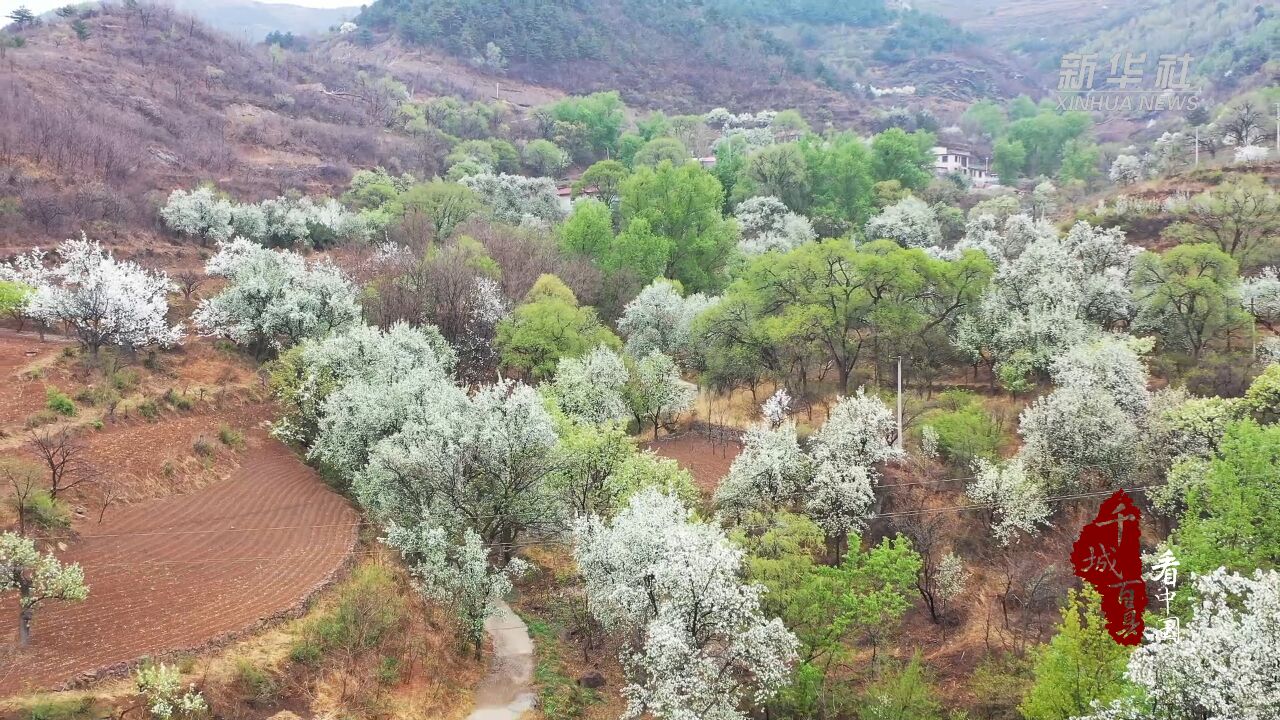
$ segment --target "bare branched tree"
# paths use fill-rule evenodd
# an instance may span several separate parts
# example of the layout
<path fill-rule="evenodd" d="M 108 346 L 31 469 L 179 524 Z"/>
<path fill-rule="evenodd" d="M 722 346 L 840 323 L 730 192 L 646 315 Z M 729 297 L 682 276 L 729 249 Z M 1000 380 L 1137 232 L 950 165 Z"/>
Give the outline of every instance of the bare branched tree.
<path fill-rule="evenodd" d="M 28 434 L 28 447 L 39 459 L 41 463 L 48 471 L 50 498 L 56 500 L 60 494 L 95 481 L 96 476 L 92 468 L 84 458 L 87 448 L 67 429 L 42 428 L 31 430 Z"/>

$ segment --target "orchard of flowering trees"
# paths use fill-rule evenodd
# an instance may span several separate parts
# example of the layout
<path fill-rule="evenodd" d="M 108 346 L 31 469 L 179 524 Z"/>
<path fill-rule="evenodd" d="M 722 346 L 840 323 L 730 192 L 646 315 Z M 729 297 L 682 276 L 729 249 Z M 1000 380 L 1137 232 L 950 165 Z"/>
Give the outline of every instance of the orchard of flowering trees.
<path fill-rule="evenodd" d="M 972 116 L 996 142 L 1003 175 L 1047 172 L 1015 192 L 931 177 L 933 134 L 892 128 L 871 138 L 811 131 L 796 112 L 651 116 L 626 133 L 616 97 L 569 100 L 532 118 L 546 137 L 516 145 L 462 133 L 450 139 L 447 177 L 423 183 L 379 169 L 359 172 L 341 201 L 287 195 L 251 205 L 206 188 L 174 191 L 159 215 L 168 229 L 214 245 L 204 271 L 220 281 L 201 295 L 190 324 L 263 360 L 281 414 L 271 428 L 359 504 L 425 599 L 447 609 L 463 646 L 479 654 L 493 608 L 524 590 L 537 599 L 521 609 L 558 631 L 558 652 L 581 651 L 584 663 L 619 662 L 628 719 L 941 718 L 933 683 L 939 658 L 980 656 L 980 670 L 947 668 L 947 682 L 980 700 L 971 717 L 1262 718 L 1276 714 L 1274 693 L 1247 691 L 1274 678 L 1274 626 L 1280 367 L 1268 353 L 1280 324 L 1274 190 L 1245 178 L 1169 204 L 1162 242 L 1135 243 L 1107 213 L 1070 206 L 1099 163 L 1081 118 L 1020 106 L 1020 118 Z M 173 346 L 183 334 L 167 303 L 173 283 L 84 239 L 0 265 L 0 307 L 12 315 L 76 335 L 87 348 Z M 1151 605 L 1152 639 L 1132 653 L 1109 642 L 1090 593 L 1070 594 L 1062 560 L 1078 517 L 1119 487 L 1141 498 L 1146 549 L 1172 552 L 1186 574 L 1168 608 Z M 62 578 L 48 599 L 83 597 L 75 571 L 14 543 L 30 593 L 45 575 Z M 1121 154 L 1111 167 L 1115 182 L 1130 185 L 1169 168 L 1172 136 L 1144 159 Z M 514 175 L 522 164 L 544 176 L 603 157 L 582 174 L 567 214 L 552 179 Z M 894 646 L 904 627 L 939 651 L 914 659 Z M 904 383 L 900 416 L 891 405 L 899 366 Z M 712 150 L 718 162 L 709 170 L 686 156 Z M 432 123 L 465 124 L 434 106 Z"/>

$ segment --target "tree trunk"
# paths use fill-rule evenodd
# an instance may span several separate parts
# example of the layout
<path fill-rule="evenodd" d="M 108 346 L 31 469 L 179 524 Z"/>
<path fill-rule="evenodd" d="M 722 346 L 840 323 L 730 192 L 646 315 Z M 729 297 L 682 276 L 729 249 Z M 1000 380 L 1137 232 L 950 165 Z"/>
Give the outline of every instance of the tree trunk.
<path fill-rule="evenodd" d="M 28 647 L 30 639 L 30 624 L 33 613 L 33 608 L 29 607 L 21 607 L 19 617 L 19 643 L 21 647 Z"/>

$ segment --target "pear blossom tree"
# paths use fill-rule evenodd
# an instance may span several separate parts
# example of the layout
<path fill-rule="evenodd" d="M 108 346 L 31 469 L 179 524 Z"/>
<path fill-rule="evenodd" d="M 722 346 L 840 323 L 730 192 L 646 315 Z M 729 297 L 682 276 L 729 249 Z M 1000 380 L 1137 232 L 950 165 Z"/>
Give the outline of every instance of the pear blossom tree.
<path fill-rule="evenodd" d="M 773 428 L 780 426 L 792 411 L 792 397 L 785 387 L 776 389 L 774 394 L 763 403 L 761 410 L 763 419 Z"/>
<path fill-rule="evenodd" d="M 398 378 L 414 372 L 436 373 L 440 381 L 444 381 L 456 365 L 455 352 L 433 326 L 414 327 L 398 321 L 385 331 L 362 323 L 319 339 L 308 339 L 280 358 L 272 368 L 272 387 L 283 408 L 282 417 L 272 429 L 278 437 L 308 447 L 314 443 L 318 432 L 322 407 L 327 397 L 335 390 L 356 379 L 376 385 L 389 385 Z"/>
<path fill-rule="evenodd" d="M 167 347 L 180 343 L 183 332 L 181 325 L 170 326 L 167 321 L 169 293 L 177 288 L 163 272 L 146 270 L 134 263 L 116 260 L 112 254 L 82 234 L 81 240 L 68 240 L 58 246 L 56 253 L 61 262 L 49 268 L 26 302 L 26 314 L 46 325 L 62 324 L 77 337 L 83 347 L 95 355 L 102 346 L 116 346 L 132 349 L 153 345 Z M 16 269 L 23 275 L 35 275 L 34 269 L 27 271 Z"/>
<path fill-rule="evenodd" d="M 735 212 L 741 231 L 739 250 L 748 255 L 758 255 L 769 251 L 786 252 L 804 243 L 815 240 L 817 236 L 809 219 L 790 211 L 782 201 L 773 196 L 756 196 L 748 199 L 739 204 Z"/>
<path fill-rule="evenodd" d="M 1090 479 L 1098 479 L 1109 485 L 1119 483 L 1137 473 L 1142 458 L 1134 451 L 1141 446 L 1142 435 L 1133 417 L 1122 408 L 1110 392 L 1096 385 L 1074 385 L 1060 388 L 1038 399 L 1021 413 L 1019 430 L 1024 442 L 1020 455 L 1028 471 L 1045 479 L 1051 489 L 1080 487 L 1088 484 Z"/>
<path fill-rule="evenodd" d="M 1051 513 L 1046 497 L 1045 487 L 1039 479 L 1027 473 L 1022 460 L 1016 457 L 1006 462 L 999 463 L 980 458 L 976 461 L 973 469 L 974 479 L 967 485 L 965 493 L 973 502 L 988 505 L 990 510 L 992 534 L 1001 545 L 1008 545 L 1020 538 L 1020 533 L 1030 536 L 1036 535 L 1043 526 L 1049 526 L 1047 519 Z"/>
<path fill-rule="evenodd" d="M 1152 344 L 1149 339 L 1138 339 L 1117 335 L 1107 334 L 1092 342 L 1075 345 L 1054 361 L 1051 370 L 1053 381 L 1060 387 L 1098 387 L 1110 394 L 1118 406 L 1140 425 L 1145 425 L 1150 412 L 1151 394 L 1147 388 L 1148 376 L 1139 354 L 1150 351 Z"/>
<path fill-rule="evenodd" d="M 876 466 L 901 455 L 891 439 L 896 427 L 892 412 L 880 401 L 859 389 L 858 394 L 840 399 L 832 409 L 826 423 L 812 436 L 807 451 L 800 448 L 794 421 L 784 421 L 775 426 L 767 420 L 750 428 L 743 438 L 743 447 L 716 493 L 717 504 L 733 515 L 775 507 L 798 507 L 826 533 L 828 543 L 839 553 L 850 532 L 863 528 L 874 503 L 874 486 L 879 476 Z"/>
<path fill-rule="evenodd" d="M 554 380 L 549 384 L 547 391 L 565 414 L 576 421 L 591 424 L 600 424 L 628 417 L 628 409 L 623 395 L 628 379 L 628 373 L 622 358 L 606 347 L 600 346 L 581 358 L 564 358 L 559 362 Z"/>
<path fill-rule="evenodd" d="M 629 409 L 641 426 L 648 425 L 652 427 L 654 439 L 658 437 L 659 428 L 691 407 L 696 399 L 697 392 L 695 387 L 681 378 L 679 368 L 669 356 L 655 350 L 636 362 L 632 370 L 625 396 Z"/>
<path fill-rule="evenodd" d="M 1032 239 L 1016 257 L 1006 258 L 975 310 L 960 319 L 953 340 L 957 347 L 977 361 L 987 362 L 1010 390 L 1024 389 L 1027 374 L 1047 372 L 1055 359 L 1069 348 L 1092 340 L 1100 331 L 1130 321 L 1136 312 L 1130 285 L 1136 251 L 1125 244 L 1123 234 L 1078 222 L 1064 238 L 1031 229 Z M 979 241 L 991 246 L 994 240 L 987 238 Z"/>
<path fill-rule="evenodd" d="M 641 358 L 656 350 L 680 360 L 685 366 L 697 354 L 691 342 L 691 331 L 694 319 L 719 300 L 696 293 L 682 298 L 678 283 L 665 279 L 656 279 L 625 306 L 617 328 L 626 338 L 625 350 L 634 357 Z"/>
<path fill-rule="evenodd" d="M 904 247 L 930 248 L 940 245 L 942 241 L 942 229 L 932 208 L 922 200 L 913 196 L 908 196 L 895 204 L 886 208 L 879 214 L 869 220 L 864 228 L 864 235 L 868 241 L 883 239 L 890 239 Z"/>
<path fill-rule="evenodd" d="M 232 243 L 219 243 L 219 251 L 206 264 L 207 274 L 228 278 L 229 285 L 215 297 L 203 299 L 192 318 L 203 335 L 229 338 L 238 344 L 249 345 L 259 356 L 270 350 L 282 350 L 307 338 L 317 338 L 349 326 L 360 319 L 356 288 L 337 267 L 327 260 L 309 262 L 296 252 L 272 250 L 238 237 Z"/>
<path fill-rule="evenodd" d="M 585 582 L 589 610 L 605 629 L 628 639 L 620 655 L 629 681 L 623 692 L 628 702 L 623 718 L 635 719 L 647 714 L 663 720 L 745 720 L 784 686 L 797 659 L 797 638 L 777 619 L 767 619 L 761 611 L 762 586 L 742 584 L 744 551 L 730 543 L 718 527 L 692 521 L 688 510 L 678 499 L 651 489 L 633 495 L 629 505 L 608 524 L 596 516 L 581 520 L 575 527 L 575 557 Z"/>
<path fill-rule="evenodd" d="M 530 530 L 554 530 L 562 526 L 564 512 L 548 480 L 557 468 L 557 429 L 539 394 L 527 385 L 506 381 L 483 387 L 469 397 L 457 389 L 450 396 L 418 399 L 399 429 L 377 441 L 369 450 L 367 466 L 356 475 L 353 488 L 357 497 L 376 519 L 413 530 L 428 521 L 457 533 L 468 527 L 476 533 L 504 567 L 512 558 L 519 535 Z"/>
<path fill-rule="evenodd" d="M 1155 717 L 1171 720 L 1200 720 L 1204 718 L 1260 719 L 1280 716 L 1280 660 L 1274 650 L 1280 645 L 1280 571 L 1259 569 L 1249 577 L 1219 569 L 1195 579 L 1195 591 L 1200 599 L 1189 622 L 1152 630 L 1129 657 L 1126 677 L 1138 690 L 1080 720 L 1144 720 Z"/>
<path fill-rule="evenodd" d="M 165 205 L 160 208 L 159 214 L 166 226 L 174 232 L 215 242 L 229 241 L 237 233 L 233 223 L 235 206 L 231 201 L 218 195 L 214 188 L 202 185 L 189 191 L 177 189 L 171 192 Z"/>
<path fill-rule="evenodd" d="M 554 181 L 547 177 L 533 178 L 514 175 L 483 172 L 462 178 L 460 182 L 478 196 L 482 202 L 490 208 L 495 219 L 512 224 L 545 225 L 561 221 L 565 214 L 560 204 Z"/>
<path fill-rule="evenodd" d="M 1267 267 L 1262 269 L 1256 277 L 1243 279 L 1240 285 L 1240 297 L 1243 308 L 1253 316 L 1256 321 L 1273 331 L 1280 329 L 1280 267 Z"/>
<path fill-rule="evenodd" d="M 1144 178 L 1144 170 L 1142 160 L 1138 156 L 1129 154 L 1122 154 L 1117 156 L 1113 162 L 1109 172 L 1109 177 L 1112 182 L 1122 186 L 1135 184 Z"/>
<path fill-rule="evenodd" d="M 408 564 L 416 585 L 425 597 L 450 607 L 458 617 L 458 630 L 463 640 L 474 648 L 475 657 L 479 660 L 484 642 L 485 622 L 498 608 L 498 602 L 511 592 L 513 579 L 523 573 L 527 566 L 517 558 L 503 568 L 493 567 L 488 560 L 488 551 L 478 534 L 470 528 L 462 528 L 454 539 L 443 526 L 424 524 L 412 529 L 391 525 L 383 542 L 399 551 Z"/>
<path fill-rule="evenodd" d="M 19 644 L 24 647 L 30 643 L 31 625 L 37 608 L 50 601 L 79 602 L 87 597 L 90 588 L 85 584 L 83 570 L 78 564 L 64 565 L 51 553 L 40 554 L 33 540 L 11 532 L 0 533 L 0 593 L 17 591 L 19 611 Z"/>

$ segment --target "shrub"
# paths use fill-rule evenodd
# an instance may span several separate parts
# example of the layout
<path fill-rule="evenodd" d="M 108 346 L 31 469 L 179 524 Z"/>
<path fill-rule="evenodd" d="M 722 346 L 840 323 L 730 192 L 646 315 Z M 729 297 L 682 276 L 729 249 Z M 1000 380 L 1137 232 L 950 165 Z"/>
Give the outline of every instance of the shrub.
<path fill-rule="evenodd" d="M 246 701 L 252 704 L 269 704 L 279 696 L 279 688 L 275 678 L 271 673 L 255 665 L 247 659 L 243 658 L 237 660 L 234 673 L 234 682 L 243 691 Z"/>
<path fill-rule="evenodd" d="M 997 456 L 1003 435 L 998 427 L 980 403 L 972 402 L 956 409 L 935 411 L 927 416 L 926 421 L 937 432 L 937 446 L 945 458 L 956 464 L 966 466 L 979 457 L 993 459 Z"/>
<path fill-rule="evenodd" d="M 71 525 L 71 515 L 65 504 L 53 498 L 46 491 L 37 491 L 27 498 L 23 509 L 29 521 L 44 529 L 65 529 Z"/>
<path fill-rule="evenodd" d="M 402 663 L 398 658 L 390 656 L 384 656 L 381 660 L 375 673 L 376 678 L 378 683 L 385 686 L 393 685 L 399 682 L 401 677 L 401 669 Z"/>
<path fill-rule="evenodd" d="M 92 385 L 80 390 L 75 397 L 76 401 L 89 406 L 113 408 L 121 399 L 120 394 L 115 388 L 108 385 Z"/>
<path fill-rule="evenodd" d="M 236 449 L 242 447 L 244 444 L 243 434 L 239 431 L 232 428 L 229 425 L 223 424 L 219 426 L 218 437 L 221 443 L 229 448 Z"/>
<path fill-rule="evenodd" d="M 55 388 L 48 388 L 46 392 L 47 400 L 46 406 L 50 410 L 60 415 L 69 417 L 76 415 L 76 409 L 74 404 L 70 397 Z"/>
<path fill-rule="evenodd" d="M 121 392 L 129 392 L 136 388 L 140 382 L 140 374 L 135 368 L 125 368 L 112 373 L 110 380 L 115 389 Z"/>
<path fill-rule="evenodd" d="M 147 399 L 137 406 L 138 413 L 144 418 L 148 420 L 156 420 L 159 416 L 159 407 L 155 400 L 151 399 Z"/>
<path fill-rule="evenodd" d="M 180 411 L 185 411 L 191 409 L 192 405 L 191 401 L 184 395 L 178 394 L 174 389 L 169 388 L 162 397 L 164 403 Z"/>
<path fill-rule="evenodd" d="M 215 454 L 216 450 L 212 441 L 204 435 L 201 435 L 196 437 L 192 444 L 193 450 L 197 456 L 205 458 L 212 458 Z"/>
<path fill-rule="evenodd" d="M 338 651 L 349 657 L 374 650 L 386 639 L 394 635 L 406 622 L 408 613 L 391 571 L 383 566 L 370 564 L 358 568 L 340 590 L 332 610 L 314 619 L 304 627 L 299 641 L 291 650 L 290 656 L 296 661 L 316 665 L 327 652 Z"/>

